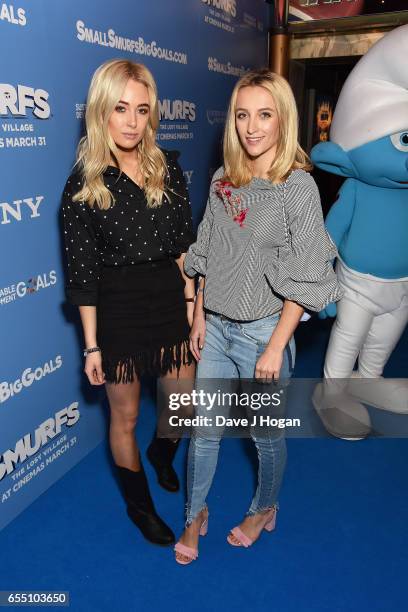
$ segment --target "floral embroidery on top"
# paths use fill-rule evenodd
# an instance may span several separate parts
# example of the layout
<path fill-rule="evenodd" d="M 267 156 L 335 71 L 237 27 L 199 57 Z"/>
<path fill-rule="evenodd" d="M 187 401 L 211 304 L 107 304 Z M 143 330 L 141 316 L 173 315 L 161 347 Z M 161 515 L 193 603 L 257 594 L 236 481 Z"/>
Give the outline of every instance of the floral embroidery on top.
<path fill-rule="evenodd" d="M 216 182 L 215 193 L 223 202 L 226 213 L 236 222 L 238 223 L 240 227 L 244 227 L 244 222 L 249 208 L 244 208 L 240 195 L 234 195 L 229 187 L 233 187 L 231 182 L 219 180 Z"/>

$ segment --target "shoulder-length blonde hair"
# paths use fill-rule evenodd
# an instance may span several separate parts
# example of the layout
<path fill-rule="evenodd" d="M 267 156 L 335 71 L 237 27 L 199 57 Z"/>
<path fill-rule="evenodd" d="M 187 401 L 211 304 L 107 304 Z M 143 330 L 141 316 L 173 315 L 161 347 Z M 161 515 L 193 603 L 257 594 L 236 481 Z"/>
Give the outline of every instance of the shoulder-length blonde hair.
<path fill-rule="evenodd" d="M 122 95 L 128 80 L 132 79 L 147 86 L 150 107 L 149 120 L 143 138 L 136 148 L 141 163 L 140 169 L 144 179 L 144 187 L 148 206 L 152 208 L 162 205 L 163 197 L 167 197 L 165 191 L 166 161 L 164 155 L 155 142 L 156 132 L 159 125 L 159 116 L 156 84 L 151 73 L 144 65 L 121 59 L 116 59 L 105 62 L 97 69 L 92 78 L 88 94 L 85 119 L 86 125 L 86 135 L 81 139 L 78 147 L 76 164 L 79 168 L 83 179 L 82 189 L 74 196 L 73 201 L 86 201 L 92 208 L 95 204 L 102 209 L 108 209 L 114 202 L 114 197 L 104 183 L 102 175 L 114 159 L 120 170 L 118 150 L 110 134 L 108 126 L 109 119 Z"/>
<path fill-rule="evenodd" d="M 250 160 L 240 142 L 235 123 L 236 104 L 238 93 L 243 87 L 250 87 L 259 86 L 265 88 L 272 96 L 274 100 L 279 123 L 279 137 L 277 147 L 276 156 L 268 172 L 269 179 L 273 182 L 279 182 L 287 177 L 291 170 L 298 168 L 308 170 L 313 168 L 307 155 L 300 146 L 298 142 L 298 115 L 295 100 L 290 85 L 283 77 L 266 69 L 249 71 L 236 84 L 232 93 L 228 111 L 224 133 L 223 148 L 225 174 L 224 178 L 229 180 L 234 186 L 241 186 L 249 183 L 253 175 L 250 166 Z"/>

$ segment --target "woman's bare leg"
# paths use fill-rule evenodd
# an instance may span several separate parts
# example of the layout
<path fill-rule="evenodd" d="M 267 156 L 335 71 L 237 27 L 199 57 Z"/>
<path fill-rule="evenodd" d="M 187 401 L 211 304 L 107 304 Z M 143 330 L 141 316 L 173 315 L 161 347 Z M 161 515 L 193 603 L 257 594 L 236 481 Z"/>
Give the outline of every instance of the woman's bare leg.
<path fill-rule="evenodd" d="M 137 378 L 134 382 L 125 384 L 121 383 L 117 384 L 107 383 L 106 388 L 108 398 L 110 406 L 110 431 L 109 435 L 112 454 L 116 465 L 135 471 L 140 471 L 139 451 L 135 436 L 135 429 L 139 412 L 140 394 L 140 382 Z"/>
<path fill-rule="evenodd" d="M 139 451 L 135 436 L 135 429 L 139 411 L 140 393 L 140 382 L 137 378 L 134 382 L 125 384 L 106 384 L 106 388 L 110 406 L 111 417 L 110 426 L 110 444 L 118 477 L 121 483 L 129 517 L 140 530 L 145 538 L 153 543 L 163 545 L 171 545 L 174 541 L 174 534 L 157 513 L 154 507 L 145 473 L 139 457 Z"/>

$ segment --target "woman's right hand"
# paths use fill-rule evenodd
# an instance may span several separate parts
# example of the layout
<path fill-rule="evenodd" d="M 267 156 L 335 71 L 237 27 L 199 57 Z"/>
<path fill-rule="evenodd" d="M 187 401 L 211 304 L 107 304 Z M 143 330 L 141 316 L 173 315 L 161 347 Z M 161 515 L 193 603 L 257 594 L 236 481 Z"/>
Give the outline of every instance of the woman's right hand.
<path fill-rule="evenodd" d="M 86 356 L 85 366 L 84 370 L 86 374 L 91 385 L 101 385 L 105 383 L 105 375 L 102 370 L 102 359 L 101 352 L 92 352 Z"/>
<path fill-rule="evenodd" d="M 204 312 L 202 310 L 195 313 L 193 322 L 190 333 L 190 349 L 197 362 L 201 359 L 201 355 L 200 351 L 204 345 L 206 330 L 206 325 Z"/>

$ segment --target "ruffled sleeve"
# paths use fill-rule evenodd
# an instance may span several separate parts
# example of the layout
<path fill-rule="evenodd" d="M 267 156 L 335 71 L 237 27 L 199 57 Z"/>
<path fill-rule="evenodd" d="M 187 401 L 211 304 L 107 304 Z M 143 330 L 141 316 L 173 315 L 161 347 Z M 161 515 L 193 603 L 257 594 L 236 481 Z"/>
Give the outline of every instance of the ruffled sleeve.
<path fill-rule="evenodd" d="M 214 195 L 214 182 L 224 173 L 221 167 L 214 175 L 210 189 L 210 192 L 203 218 L 198 227 L 197 234 L 197 240 L 189 248 L 184 261 L 184 271 L 188 276 L 193 277 L 198 273 L 202 276 L 206 276 L 207 270 L 207 259 L 213 222 L 213 217 L 212 206 Z"/>
<path fill-rule="evenodd" d="M 267 275 L 274 291 L 284 298 L 298 303 L 307 309 L 313 311 L 321 311 L 328 303 L 338 301 L 342 294 L 339 287 L 332 263 L 337 254 L 336 248 L 325 228 L 323 218 L 318 189 L 313 179 L 307 174 L 302 171 L 302 180 L 295 182 L 289 181 L 282 186 L 282 195 L 284 199 L 284 206 L 281 213 L 285 216 L 284 220 L 286 237 L 286 245 L 280 248 L 277 261 L 272 264 Z"/>

